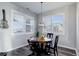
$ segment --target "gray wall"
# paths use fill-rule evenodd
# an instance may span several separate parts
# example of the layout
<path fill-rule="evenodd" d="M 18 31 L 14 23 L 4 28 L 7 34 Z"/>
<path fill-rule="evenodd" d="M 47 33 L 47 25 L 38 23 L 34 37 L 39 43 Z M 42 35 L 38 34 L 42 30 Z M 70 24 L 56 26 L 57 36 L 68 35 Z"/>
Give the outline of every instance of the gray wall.
<path fill-rule="evenodd" d="M 0 21 L 2 18 L 2 9 L 5 9 L 6 11 L 6 19 L 8 20 L 9 28 L 7 29 L 1 29 L 0 27 L 0 52 L 9 51 L 20 47 L 23 46 L 27 45 L 27 41 L 26 43 L 27 39 L 26 41 L 27 37 L 28 39 L 27 35 L 29 36 L 34 34 L 22 34 L 13 36 L 10 34 L 12 34 L 11 31 L 11 27 L 12 29 L 11 24 L 11 19 L 12 21 L 11 16 L 11 10 L 16 10 L 25 14 L 29 14 L 28 15 L 36 17 L 37 16 L 33 13 L 20 7 L 21 6 L 17 6 L 11 3 L 5 2 L 0 2 Z M 35 17 L 35 19 L 36 19 L 36 18 Z"/>
<path fill-rule="evenodd" d="M 49 11 L 45 13 L 43 13 L 43 16 L 48 16 L 46 15 L 50 16 L 48 15 L 54 15 L 60 13 L 64 13 L 65 17 L 64 26 L 65 24 L 65 34 L 64 35 L 60 35 L 59 44 L 57 45 L 65 47 L 72 49 L 75 49 L 76 47 L 76 3 L 73 4 L 68 6 L 64 6 L 64 7 L 53 10 Z M 38 16 L 38 24 L 40 21 L 40 13 Z M 39 27 L 38 29 L 40 30 Z"/>
<path fill-rule="evenodd" d="M 79 3 L 77 3 L 77 22 L 76 20 L 77 24 L 76 23 L 77 27 L 77 32 L 76 30 L 77 35 L 76 46 L 76 50 L 78 57 L 79 55 Z"/>
<path fill-rule="evenodd" d="M 14 38 L 11 34 L 11 28 L 13 28 L 9 25 L 11 25 L 11 10 L 16 10 L 21 12 L 35 17 L 36 18 L 34 19 L 39 19 L 35 21 L 37 22 L 35 23 L 38 24 L 40 20 L 39 17 L 40 19 L 40 15 L 37 16 L 33 13 L 31 13 L 24 9 L 19 6 L 16 6 L 10 3 L 4 3 L 6 2 L 2 3 L 1 1 L 0 6 L 0 21 L 2 18 L 2 11 L 1 13 L 3 7 L 6 11 L 6 15 L 7 13 L 6 18 L 8 20 L 9 28 L 7 29 L 1 29 L 0 27 L 0 52 L 13 50 L 14 49 L 21 47 L 21 46 L 25 46 L 27 44 L 26 40 L 28 37 L 26 36 L 30 36 L 34 34 L 25 34 L 15 35 Z M 59 41 L 59 45 L 62 46 L 74 49 L 76 48 L 76 4 L 71 4 L 73 5 L 63 7 L 55 10 L 52 10 L 48 12 L 44 13 L 44 17 L 46 15 L 54 15 L 54 14 L 63 12 L 65 15 L 65 24 L 64 22 L 65 26 L 65 35 L 63 35 L 65 36 L 61 35 Z M 78 21 L 78 17 L 77 19 L 77 51 L 79 51 L 79 46 L 78 48 L 79 43 L 78 42 L 79 42 L 78 38 L 79 40 L 78 34 L 79 36 L 79 32 L 78 29 L 79 31 L 78 27 L 79 28 L 78 24 L 79 26 Z M 38 29 L 40 28 L 37 28 L 38 27 L 36 24 L 36 28 L 36 32 L 37 30 Z M 79 7 L 79 3 L 77 9 L 78 12 Z"/>

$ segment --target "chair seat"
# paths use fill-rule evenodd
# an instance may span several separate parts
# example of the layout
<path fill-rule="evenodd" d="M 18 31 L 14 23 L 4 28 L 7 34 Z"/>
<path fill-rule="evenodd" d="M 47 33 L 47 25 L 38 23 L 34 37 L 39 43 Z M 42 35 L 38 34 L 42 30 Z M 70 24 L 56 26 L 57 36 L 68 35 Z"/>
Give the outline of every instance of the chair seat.
<path fill-rule="evenodd" d="M 54 48 L 53 44 L 52 46 L 49 47 L 53 49 L 54 49 Z"/>

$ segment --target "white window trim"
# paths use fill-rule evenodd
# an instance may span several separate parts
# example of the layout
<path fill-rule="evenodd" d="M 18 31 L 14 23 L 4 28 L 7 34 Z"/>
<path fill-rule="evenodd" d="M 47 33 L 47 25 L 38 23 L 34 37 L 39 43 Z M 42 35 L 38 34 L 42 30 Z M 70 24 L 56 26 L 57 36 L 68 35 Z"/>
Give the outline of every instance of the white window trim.
<path fill-rule="evenodd" d="M 58 13 L 51 15 L 54 16 L 63 15 L 64 19 L 63 21 L 63 25 L 64 29 L 63 28 L 64 32 L 62 33 L 55 33 L 53 34 L 61 35 L 65 35 L 65 13 Z"/>
<path fill-rule="evenodd" d="M 64 32 L 62 33 L 57 33 L 51 32 L 58 35 L 65 35 L 65 13 L 64 12 L 62 13 L 58 13 L 50 15 L 42 16 L 45 17 L 51 16 L 52 18 L 52 16 L 63 15 L 64 19 L 63 21 L 63 25 L 64 29 L 63 28 Z M 41 24 L 38 25 L 41 26 Z M 42 27 L 44 27 L 43 25 Z M 51 23 L 52 25 L 52 22 Z M 52 30 L 53 30 L 53 29 L 52 28 Z M 42 33 L 43 33 L 43 32 L 42 31 Z"/>
<path fill-rule="evenodd" d="M 16 10 L 13 10 L 13 9 L 11 10 L 11 23 L 13 22 L 13 15 L 15 13 L 21 14 L 22 16 L 24 16 L 24 19 L 29 18 L 33 19 L 35 23 L 35 21 L 33 16 L 27 15 L 27 14 L 21 12 Z M 32 29 L 31 29 L 31 32 L 27 32 L 26 31 L 22 33 L 13 33 L 12 24 L 10 25 L 10 28 L 11 28 L 11 35 L 14 35 L 14 34 L 32 34 L 36 32 L 34 30 L 35 30 L 35 27 L 34 28 L 32 32 Z M 35 26 L 35 25 L 34 26 Z"/>

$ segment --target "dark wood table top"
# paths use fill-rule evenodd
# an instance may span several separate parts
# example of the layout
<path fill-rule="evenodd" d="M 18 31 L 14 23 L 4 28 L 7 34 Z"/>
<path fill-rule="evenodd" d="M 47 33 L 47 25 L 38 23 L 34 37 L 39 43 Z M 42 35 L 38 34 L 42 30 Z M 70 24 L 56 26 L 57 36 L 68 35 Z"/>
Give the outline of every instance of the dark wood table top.
<path fill-rule="evenodd" d="M 52 39 L 45 37 L 44 40 L 41 40 L 39 41 L 44 43 L 47 42 L 51 42 L 52 40 Z M 31 37 L 30 42 L 39 42 L 38 38 L 34 38 L 36 37 L 32 38 Z"/>

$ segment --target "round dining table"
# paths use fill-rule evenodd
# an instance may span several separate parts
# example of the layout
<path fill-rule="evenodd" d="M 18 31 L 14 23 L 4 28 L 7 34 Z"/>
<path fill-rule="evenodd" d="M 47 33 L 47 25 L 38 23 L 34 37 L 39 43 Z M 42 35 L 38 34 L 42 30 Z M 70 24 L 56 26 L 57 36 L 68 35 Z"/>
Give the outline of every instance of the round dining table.
<path fill-rule="evenodd" d="M 39 53 L 43 52 L 48 54 L 49 51 L 50 53 L 50 48 L 48 49 L 47 50 L 46 46 L 50 46 L 52 43 L 52 39 L 50 38 L 44 37 L 44 40 L 40 40 L 39 42 L 38 38 L 34 37 L 29 40 L 32 44 L 35 44 L 34 49 L 35 47 L 38 52 Z"/>

